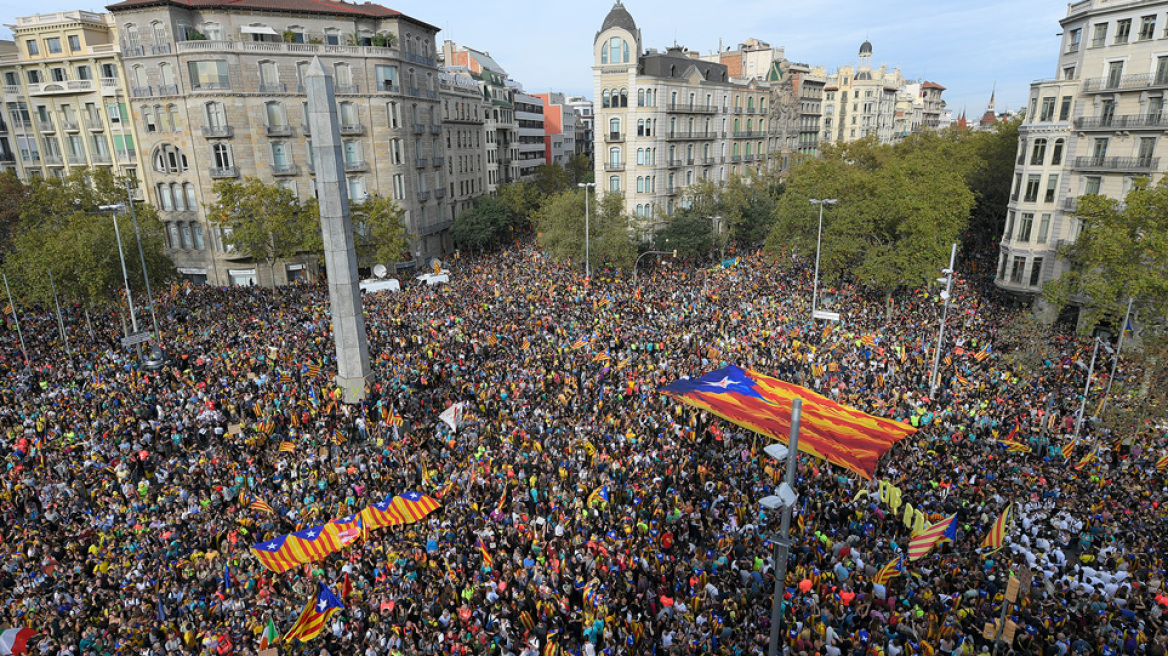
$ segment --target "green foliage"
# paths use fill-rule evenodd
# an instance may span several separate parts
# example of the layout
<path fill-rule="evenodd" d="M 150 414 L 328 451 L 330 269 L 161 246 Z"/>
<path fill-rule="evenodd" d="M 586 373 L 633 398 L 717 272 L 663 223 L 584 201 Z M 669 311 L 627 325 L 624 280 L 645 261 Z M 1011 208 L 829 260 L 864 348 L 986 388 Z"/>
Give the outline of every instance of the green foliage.
<path fill-rule="evenodd" d="M 968 185 L 975 195 L 977 202 L 970 219 L 969 231 L 975 241 L 981 243 L 999 239 L 1003 232 L 1007 206 L 1011 190 L 1021 119 L 996 123 L 993 130 L 975 133 L 971 138 L 974 151 L 982 163 L 968 175 Z"/>
<path fill-rule="evenodd" d="M 575 154 L 569 158 L 564 168 L 568 175 L 570 180 L 570 185 L 575 185 L 581 183 L 590 183 L 594 181 L 594 173 L 591 160 L 586 154 Z"/>
<path fill-rule="evenodd" d="M 1134 306 L 1141 316 L 1163 318 L 1168 310 L 1168 181 L 1151 185 L 1147 179 L 1139 179 L 1121 204 L 1098 194 L 1081 197 L 1075 215 L 1084 225 L 1083 231 L 1073 245 L 1065 249 L 1064 256 L 1072 261 L 1072 269 L 1043 289 L 1046 299 L 1057 305 L 1065 305 L 1073 299 L 1082 301 L 1081 328 L 1088 333 L 1110 316 L 1121 322 L 1128 297 L 1135 299 Z"/>
<path fill-rule="evenodd" d="M 23 206 L 26 202 L 29 194 L 29 188 L 20 181 L 16 174 L 15 170 L 10 169 L 0 173 L 0 257 L 12 250 L 14 236 L 20 223 L 20 218 Z"/>
<path fill-rule="evenodd" d="M 480 251 L 493 248 L 505 242 L 512 227 L 512 217 L 508 208 L 501 199 L 493 196 L 483 196 L 476 199 L 473 207 L 465 211 L 456 218 L 452 228 L 452 237 L 459 247 Z"/>
<path fill-rule="evenodd" d="M 125 177 L 114 176 L 110 169 L 102 167 L 94 169 L 78 169 L 63 177 L 34 178 L 28 186 L 24 202 L 20 205 L 20 222 L 22 228 L 34 228 L 60 217 L 68 216 L 78 212 L 96 214 L 100 206 L 107 205 L 126 204 L 128 200 Z M 144 211 L 148 205 L 139 205 L 139 211 Z"/>
<path fill-rule="evenodd" d="M 536 188 L 534 184 L 523 182 L 505 183 L 499 186 L 496 194 L 505 206 L 516 224 L 520 224 L 532 220 L 532 216 L 546 199 Z"/>
<path fill-rule="evenodd" d="M 549 198 L 531 218 L 539 233 L 539 243 L 556 258 L 571 259 L 575 262 L 583 262 L 585 258 L 585 189 L 569 189 Z M 607 193 L 597 202 L 592 203 L 589 224 L 591 235 L 591 258 L 594 269 L 605 265 L 626 270 L 634 263 L 637 253 L 628 229 L 628 216 L 624 211 L 622 195 L 615 193 Z"/>
<path fill-rule="evenodd" d="M 801 161 L 791 173 L 785 192 L 778 198 L 775 224 L 767 238 L 767 248 L 781 264 L 791 265 L 791 258 L 781 256 L 795 252 L 807 261 L 815 257 L 819 209 L 808 201 L 813 198 L 836 198 L 839 204 L 824 210 L 821 277 L 829 282 L 848 273 L 872 288 L 888 294 L 901 286 L 930 285 L 938 270 L 948 264 L 949 244 L 960 240 L 975 201 L 965 178 L 982 163 L 969 142 L 956 132 L 942 135 L 928 133 L 915 135 L 897 146 L 880 146 L 872 139 L 826 148 L 822 158 Z"/>
<path fill-rule="evenodd" d="M 553 195 L 569 188 L 572 183 L 569 175 L 562 166 L 557 163 L 539 165 L 536 169 L 535 178 L 532 183 L 537 191 L 544 196 Z"/>
<path fill-rule="evenodd" d="M 656 245 L 660 250 L 671 251 L 676 249 L 680 257 L 693 258 L 704 258 L 710 253 L 713 233 L 710 219 L 700 215 L 695 211 L 687 209 L 678 212 L 668 222 L 665 227 L 656 237 Z"/>
<path fill-rule="evenodd" d="M 228 228 L 224 235 L 224 242 L 246 258 L 273 266 L 275 262 L 308 251 L 322 250 L 319 213 L 314 202 L 303 206 L 291 191 L 274 184 L 268 184 L 251 177 L 241 181 L 229 180 L 217 182 L 213 188 L 218 200 L 208 207 L 208 217 Z"/>
<path fill-rule="evenodd" d="M 404 220 L 404 211 L 393 199 L 374 194 L 361 203 L 353 203 L 350 207 L 358 265 L 371 267 L 376 264 L 390 264 L 400 259 L 409 246 L 410 236 L 407 231 Z M 313 212 L 316 216 L 316 236 L 320 239 L 319 214 L 318 209 Z"/>
<path fill-rule="evenodd" d="M 733 176 L 724 185 L 708 180 L 701 180 L 687 188 L 686 195 L 691 204 L 689 209 L 704 217 L 719 216 L 716 246 L 722 249 L 732 241 L 744 247 L 760 246 L 765 240 L 774 222 L 775 203 L 785 188 L 777 179 L 752 173 L 742 176 Z"/>

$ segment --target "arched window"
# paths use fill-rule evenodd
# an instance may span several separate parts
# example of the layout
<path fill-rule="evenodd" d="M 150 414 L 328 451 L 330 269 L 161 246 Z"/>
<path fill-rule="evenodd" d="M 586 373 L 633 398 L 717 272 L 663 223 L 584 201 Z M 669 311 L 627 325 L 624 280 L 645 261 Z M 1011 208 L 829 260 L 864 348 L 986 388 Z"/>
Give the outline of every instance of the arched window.
<path fill-rule="evenodd" d="M 169 184 L 161 183 L 157 185 L 157 192 L 161 209 L 165 211 L 173 211 L 174 206 Z"/>
<path fill-rule="evenodd" d="M 1039 138 L 1034 141 L 1032 148 L 1032 152 L 1030 164 L 1033 165 L 1041 165 L 1044 163 L 1047 140 L 1043 138 Z"/>
<path fill-rule="evenodd" d="M 628 107 L 628 94 L 627 89 L 620 89 L 620 107 Z"/>
<path fill-rule="evenodd" d="M 638 175 L 636 183 L 636 189 L 637 193 L 644 193 L 644 178 Z"/>
<path fill-rule="evenodd" d="M 637 100 L 637 107 L 645 107 L 645 89 L 639 89 L 637 93 L 638 93 Z"/>
<path fill-rule="evenodd" d="M 736 158 L 739 157 L 739 147 L 740 149 L 739 143 L 734 143 L 732 147 L 732 157 Z"/>
<path fill-rule="evenodd" d="M 740 131 L 740 119 L 735 118 L 733 122 L 733 132 L 735 133 L 739 133 Z"/>
<path fill-rule="evenodd" d="M 601 45 L 601 63 L 605 64 L 609 63 L 609 48 L 605 45 Z"/>
<path fill-rule="evenodd" d="M 169 116 L 161 105 L 155 105 L 153 109 L 156 116 L 158 126 L 160 131 L 169 132 L 173 130 L 173 126 L 169 123 Z"/>
<path fill-rule="evenodd" d="M 614 117 L 609 120 L 609 126 L 610 136 L 613 138 L 620 138 L 621 134 L 621 122 L 620 118 Z"/>
<path fill-rule="evenodd" d="M 134 87 L 141 89 L 145 89 L 149 87 L 146 73 L 144 67 L 140 65 L 135 65 L 132 70 L 132 78 Z"/>
<path fill-rule="evenodd" d="M 753 120 L 751 119 L 747 119 L 746 124 L 746 130 L 749 134 L 753 129 Z"/>
<path fill-rule="evenodd" d="M 164 93 L 177 93 L 174 71 L 173 67 L 168 63 L 161 63 L 159 66 L 161 84 L 166 87 L 172 87 L 172 89 L 161 91 Z"/>
<path fill-rule="evenodd" d="M 646 119 L 645 136 L 653 136 L 653 127 L 656 119 Z"/>
<path fill-rule="evenodd" d="M 171 126 L 174 131 L 180 131 L 180 120 L 177 106 L 173 104 L 167 105 L 167 112 Z"/>
<path fill-rule="evenodd" d="M 637 136 L 645 136 L 645 119 L 638 119 L 637 126 Z"/>
<path fill-rule="evenodd" d="M 752 154 L 752 147 L 751 143 L 747 142 L 745 145 L 745 157 L 750 158 Z"/>
<path fill-rule="evenodd" d="M 161 21 L 151 21 L 151 31 L 155 45 L 164 45 L 167 41 L 167 37 L 165 27 Z"/>
<path fill-rule="evenodd" d="M 622 63 L 628 60 L 621 58 L 623 40 L 618 37 L 611 37 L 609 44 L 609 61 L 612 63 Z M 625 46 L 623 50 L 627 51 L 627 46 Z"/>
<path fill-rule="evenodd" d="M 620 177 L 615 175 L 609 177 L 609 192 L 616 193 L 620 191 Z"/>
<path fill-rule="evenodd" d="M 1055 141 L 1052 148 L 1051 165 L 1061 165 L 1064 146 L 1064 140 L 1060 138 Z"/>
<path fill-rule="evenodd" d="M 640 148 L 637 151 L 636 160 L 637 165 L 645 165 L 645 153 L 644 149 Z"/>
<path fill-rule="evenodd" d="M 754 101 L 754 97 L 748 97 L 747 100 L 747 110 L 753 112 L 755 102 Z"/>
<path fill-rule="evenodd" d="M 225 108 L 221 102 L 215 101 L 205 103 L 205 114 L 208 127 L 225 127 L 227 123 Z"/>
<path fill-rule="evenodd" d="M 609 148 L 609 165 L 613 167 L 617 167 L 621 165 L 621 148 L 616 146 Z"/>
<path fill-rule="evenodd" d="M 624 63 L 628 63 L 630 60 L 630 56 L 629 47 L 628 43 L 622 40 L 622 59 Z"/>
<path fill-rule="evenodd" d="M 132 23 L 128 23 L 124 25 L 123 31 L 125 36 L 125 43 L 128 48 L 136 48 L 140 46 L 140 36 L 136 24 Z"/>
<path fill-rule="evenodd" d="M 178 149 L 169 144 L 162 144 L 155 148 L 152 158 L 152 164 L 155 171 L 162 173 L 178 173 L 188 171 L 188 164 L 186 156 Z"/>
<path fill-rule="evenodd" d="M 233 159 L 231 149 L 229 144 L 221 142 L 217 142 L 212 147 L 214 166 L 217 168 L 228 168 L 233 166 Z"/>
<path fill-rule="evenodd" d="M 610 104 L 611 100 L 610 97 L 610 93 L 608 89 L 602 90 L 602 108 L 610 108 Z"/>

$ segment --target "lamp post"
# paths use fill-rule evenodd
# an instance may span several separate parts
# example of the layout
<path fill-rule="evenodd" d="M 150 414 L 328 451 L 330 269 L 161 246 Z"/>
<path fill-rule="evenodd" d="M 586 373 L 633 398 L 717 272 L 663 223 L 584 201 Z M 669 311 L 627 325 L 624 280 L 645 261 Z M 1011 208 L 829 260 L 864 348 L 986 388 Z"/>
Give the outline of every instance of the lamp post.
<path fill-rule="evenodd" d="M 139 228 L 133 203 L 131 182 L 128 177 L 125 181 L 127 194 L 127 202 L 134 227 L 136 240 L 142 269 L 149 310 L 150 310 L 155 339 L 161 342 L 161 335 L 157 320 L 150 283 L 142 246 Z"/>
<path fill-rule="evenodd" d="M 118 225 L 116 212 L 124 208 L 122 204 L 106 205 L 99 206 L 99 210 L 105 212 L 111 212 L 115 231 L 115 238 L 117 243 L 119 255 L 131 321 L 132 330 L 136 334 L 139 330 L 129 282 L 122 244 L 120 237 L 120 230 Z M 141 357 L 141 343 L 135 345 L 139 360 Z"/>
<path fill-rule="evenodd" d="M 578 183 L 578 187 L 584 189 L 586 206 L 585 219 L 585 247 L 586 269 L 586 277 L 591 279 L 590 254 L 590 228 L 589 224 L 590 220 L 589 192 L 589 188 L 595 188 L 596 184 L 594 183 Z"/>
<path fill-rule="evenodd" d="M 799 431 L 800 427 L 802 400 L 797 398 L 792 401 L 791 421 L 788 445 L 773 444 L 763 449 L 766 453 L 777 460 L 785 459 L 786 470 L 784 483 L 780 487 L 778 496 L 768 496 L 761 500 L 763 507 L 772 510 L 778 507 L 782 507 L 780 535 L 772 538 L 774 545 L 775 586 L 771 614 L 770 639 L 767 656 L 776 656 L 780 638 L 779 627 L 782 615 L 782 599 L 785 588 L 785 582 L 790 546 L 790 528 L 792 509 L 798 499 L 794 489 L 797 465 Z"/>
<path fill-rule="evenodd" d="M 30 363 L 26 346 L 20 324 L 7 279 L 6 273 L 3 273 L 3 280 L 6 292 L 8 298 L 8 302 L 21 345 L 25 366 L 27 367 Z"/>
<path fill-rule="evenodd" d="M 641 258 L 647 255 L 655 254 L 658 255 L 672 255 L 675 259 L 677 255 L 677 251 L 676 249 L 671 252 L 669 251 L 658 251 L 654 250 L 643 252 L 635 261 L 633 270 L 634 282 L 634 286 L 637 282 L 637 267 Z"/>
<path fill-rule="evenodd" d="M 1101 341 L 1097 335 L 1094 340 L 1091 360 L 1089 365 L 1087 377 L 1077 418 L 1075 428 L 1073 439 L 1077 440 L 1079 436 L 1085 413 L 1086 406 L 1098 350 Z"/>
<path fill-rule="evenodd" d="M 50 268 L 48 272 L 51 288 L 53 294 L 57 317 L 59 330 L 68 356 L 71 356 L 71 350 L 67 334 L 65 328 L 55 286 L 55 282 Z"/>
<path fill-rule="evenodd" d="M 1119 360 L 1122 350 L 1122 346 L 1126 335 L 1127 327 L 1131 312 L 1134 298 L 1130 298 L 1121 328 L 1120 336 L 1118 341 L 1105 395 L 1102 402 L 1099 413 L 1101 415 L 1109 400 L 1110 393 L 1115 376 Z"/>
<path fill-rule="evenodd" d="M 935 397 L 938 380 L 938 371 L 945 327 L 947 319 L 947 314 L 951 298 L 952 285 L 955 271 L 955 263 L 957 244 L 952 244 L 949 267 L 942 270 L 944 278 L 938 278 L 936 282 L 943 282 L 947 285 L 941 296 L 944 303 L 942 316 L 934 356 L 932 371 L 930 378 L 930 398 Z"/>
<path fill-rule="evenodd" d="M 838 199 L 810 199 L 810 203 L 819 206 L 819 216 L 816 255 L 813 285 L 812 312 L 811 321 L 814 322 L 817 303 L 818 279 L 821 252 L 822 230 L 824 206 L 836 204 Z"/>

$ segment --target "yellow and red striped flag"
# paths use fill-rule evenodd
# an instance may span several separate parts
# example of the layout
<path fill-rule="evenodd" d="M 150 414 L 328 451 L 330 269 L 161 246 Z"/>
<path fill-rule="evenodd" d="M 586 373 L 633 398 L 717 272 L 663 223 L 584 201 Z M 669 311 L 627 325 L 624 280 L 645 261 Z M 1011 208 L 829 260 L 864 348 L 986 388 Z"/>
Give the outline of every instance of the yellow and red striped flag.
<path fill-rule="evenodd" d="M 403 424 L 403 420 L 400 414 L 397 412 L 395 407 L 391 406 L 391 409 L 387 421 L 388 424 L 392 426 L 400 426 Z"/>
<path fill-rule="evenodd" d="M 1158 472 L 1163 472 L 1168 466 L 1168 455 L 1165 455 L 1158 460 L 1155 465 Z"/>
<path fill-rule="evenodd" d="M 933 524 L 911 537 L 909 542 L 908 553 L 911 561 L 918 560 L 923 557 L 938 544 L 945 541 L 955 541 L 957 528 L 956 513 Z"/>
<path fill-rule="evenodd" d="M 297 640 L 301 642 L 306 642 L 318 636 L 324 629 L 327 621 L 335 612 L 345 608 L 344 603 L 322 583 L 318 583 L 318 592 L 305 606 L 296 623 L 284 637 L 285 641 Z"/>
<path fill-rule="evenodd" d="M 1098 459 L 1098 445 L 1096 445 L 1094 449 L 1083 457 L 1074 467 L 1077 470 L 1081 470 L 1082 468 Z"/>
<path fill-rule="evenodd" d="M 248 507 L 249 509 L 264 512 L 269 514 L 274 513 L 274 509 L 268 504 L 262 500 L 256 500 L 251 503 Z"/>
<path fill-rule="evenodd" d="M 1000 549 L 1004 543 L 1004 539 L 1008 529 L 1009 524 L 1012 518 L 1012 512 L 1013 504 L 1011 503 L 1005 509 L 999 517 L 994 523 L 982 543 L 982 548 Z"/>
<path fill-rule="evenodd" d="M 306 373 L 309 378 L 314 378 L 318 376 L 321 370 L 321 365 L 309 364 L 305 366 L 306 370 Z"/>
<path fill-rule="evenodd" d="M 528 338 L 524 337 L 523 341 L 521 346 L 522 350 L 528 350 L 530 347 L 530 342 Z"/>
<path fill-rule="evenodd" d="M 487 566 L 493 568 L 493 559 L 489 552 L 486 548 L 481 538 L 477 542 L 477 547 L 482 555 L 483 563 Z"/>
<path fill-rule="evenodd" d="M 872 581 L 876 585 L 886 585 L 891 579 L 903 574 L 906 568 L 903 554 L 899 554 L 877 572 Z"/>
<path fill-rule="evenodd" d="M 282 441 L 279 446 L 279 452 L 285 452 L 290 453 L 295 452 L 295 444 L 290 441 Z"/>
<path fill-rule="evenodd" d="M 1074 449 L 1077 444 L 1077 438 L 1061 447 L 1061 451 L 1063 458 L 1069 460 L 1073 453 Z"/>
<path fill-rule="evenodd" d="M 582 335 L 571 345 L 571 350 L 577 350 L 586 346 L 587 346 L 588 342 Z"/>

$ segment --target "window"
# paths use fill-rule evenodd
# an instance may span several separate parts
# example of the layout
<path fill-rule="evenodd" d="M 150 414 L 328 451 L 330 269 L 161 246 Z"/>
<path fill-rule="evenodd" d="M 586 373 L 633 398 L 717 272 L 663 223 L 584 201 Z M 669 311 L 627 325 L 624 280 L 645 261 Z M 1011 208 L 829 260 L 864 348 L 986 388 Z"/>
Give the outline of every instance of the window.
<path fill-rule="evenodd" d="M 339 103 L 339 123 L 343 126 L 349 126 L 360 124 L 357 107 L 354 103 L 347 101 Z"/>
<path fill-rule="evenodd" d="M 194 61 L 188 62 L 189 72 L 193 89 L 230 89 L 227 62 L 219 60 L 211 61 Z"/>
<path fill-rule="evenodd" d="M 609 42 L 608 63 L 627 63 L 629 59 L 629 52 L 627 43 L 618 37 L 612 37 Z"/>
<path fill-rule="evenodd" d="M 344 160 L 346 165 L 359 165 L 362 161 L 362 144 L 358 141 L 345 141 L 343 145 Z"/>
<path fill-rule="evenodd" d="M 1168 82 L 1168 56 L 1161 56 L 1157 58 L 1157 63 L 1155 77 L 1155 84 L 1159 85 Z"/>
<path fill-rule="evenodd" d="M 1031 271 L 1029 285 L 1032 287 L 1038 286 L 1041 277 L 1043 262 L 1043 258 L 1038 257 L 1033 259 L 1031 266 Z"/>
<path fill-rule="evenodd" d="M 157 192 L 160 206 L 165 211 L 173 211 L 174 207 L 170 186 L 167 184 L 161 183 L 157 185 Z"/>
<path fill-rule="evenodd" d="M 135 49 L 140 46 L 140 37 L 136 25 L 137 24 L 129 23 L 124 25 L 123 31 L 125 38 L 125 42 L 128 48 Z"/>
<path fill-rule="evenodd" d="M 1079 50 L 1082 34 L 1082 29 L 1075 29 L 1070 32 L 1068 36 L 1068 43 L 1067 52 L 1075 52 Z"/>
<path fill-rule="evenodd" d="M 324 32 L 324 36 L 325 44 L 330 45 L 340 45 L 340 32 L 335 28 L 327 28 Z"/>
<path fill-rule="evenodd" d="M 400 120 L 398 102 L 390 102 L 387 106 L 387 113 L 388 127 L 395 129 L 399 127 Z"/>
<path fill-rule="evenodd" d="M 1100 47 L 1105 45 L 1108 27 L 1108 23 L 1102 23 L 1100 24 L 1096 24 L 1093 29 L 1091 47 Z"/>
<path fill-rule="evenodd" d="M 609 126 L 610 138 L 615 139 L 621 138 L 621 120 L 615 117 L 610 119 Z"/>
<path fill-rule="evenodd" d="M 393 177 L 393 194 L 395 200 L 402 200 L 405 198 L 404 183 L 404 176 L 401 174 L 395 174 Z"/>
<path fill-rule="evenodd" d="M 176 183 L 170 185 L 170 192 L 173 197 L 174 203 L 174 209 L 177 211 L 186 211 L 183 193 L 180 185 Z M 184 247 L 189 249 L 189 245 L 185 245 Z"/>
<path fill-rule="evenodd" d="M 62 52 L 61 41 L 59 37 L 52 37 L 45 40 L 47 52 L 51 54 L 58 54 Z"/>
<path fill-rule="evenodd" d="M 233 158 L 231 149 L 229 144 L 218 142 L 212 145 L 212 151 L 215 168 L 223 169 L 233 167 Z"/>
<path fill-rule="evenodd" d="M 1012 238 L 1015 220 L 1015 211 L 1009 211 L 1008 214 L 1005 233 L 1002 241 L 1010 241 Z"/>
<path fill-rule="evenodd" d="M 637 93 L 637 107 L 645 107 L 645 89 L 639 89 Z"/>
<path fill-rule="evenodd" d="M 157 125 L 154 118 L 154 115 L 150 107 L 144 107 L 141 112 L 147 133 L 157 132 Z"/>
<path fill-rule="evenodd" d="M 287 145 L 283 142 L 272 142 L 271 147 L 272 165 L 278 169 L 282 169 L 287 168 L 290 164 L 290 160 Z"/>
<path fill-rule="evenodd" d="M 620 107 L 628 107 L 628 94 L 627 89 L 620 89 Z"/>
<path fill-rule="evenodd" d="M 67 37 L 71 52 L 75 52 L 80 50 L 81 46 L 80 39 L 78 35 L 70 35 Z"/>
<path fill-rule="evenodd" d="M 1052 120 L 1054 115 L 1055 101 L 1055 97 L 1043 97 L 1042 102 L 1041 111 L 1039 121 L 1048 121 Z"/>
<path fill-rule="evenodd" d="M 1028 175 L 1024 199 L 1025 202 L 1036 202 L 1038 197 L 1041 180 L 1041 176 L 1036 174 Z"/>
<path fill-rule="evenodd" d="M 209 127 L 223 127 L 227 126 L 227 119 L 224 105 L 220 102 L 210 102 L 205 105 L 205 116 Z"/>
<path fill-rule="evenodd" d="M 1117 21 L 1117 26 L 1114 43 L 1121 44 L 1127 43 L 1129 39 L 1132 20 L 1130 19 L 1125 19 Z"/>
<path fill-rule="evenodd" d="M 1046 147 L 1047 142 L 1046 139 L 1035 139 L 1032 149 L 1032 154 L 1030 162 L 1031 165 L 1040 165 L 1044 164 Z"/>
<path fill-rule="evenodd" d="M 1109 143 L 1109 138 L 1096 138 L 1093 143 L 1092 158 L 1096 166 L 1102 163 L 1106 156 Z"/>
<path fill-rule="evenodd" d="M 1047 188 L 1045 193 L 1044 202 L 1051 203 L 1049 202 L 1054 202 L 1058 184 L 1059 176 L 1056 174 L 1048 176 L 1048 181 Z"/>
<path fill-rule="evenodd" d="M 1063 80 L 1073 80 L 1075 77 L 1076 66 L 1068 66 L 1063 68 Z"/>
<path fill-rule="evenodd" d="M 43 82 L 43 77 L 39 69 L 30 69 L 26 71 L 26 76 L 28 80 L 29 84 L 39 84 Z"/>
<path fill-rule="evenodd" d="M 602 91 L 602 108 L 611 108 L 611 99 L 610 90 L 606 89 Z"/>
<path fill-rule="evenodd" d="M 1018 234 L 1017 239 L 1022 242 L 1029 242 L 1033 225 L 1034 218 L 1034 214 L 1030 212 L 1022 212 L 1020 218 Z"/>
<path fill-rule="evenodd" d="M 1064 140 L 1060 138 L 1055 141 L 1052 150 L 1051 165 L 1061 165 L 1064 147 Z"/>
<path fill-rule="evenodd" d="M 351 177 L 347 179 L 349 197 L 350 201 L 360 203 L 364 201 L 368 196 L 365 187 L 365 181 L 364 177 Z"/>
<path fill-rule="evenodd" d="M 1064 96 L 1062 99 L 1059 114 L 1059 121 L 1068 121 L 1072 105 L 1072 96 Z"/>
<path fill-rule="evenodd" d="M 261 61 L 259 64 L 259 73 L 261 90 L 266 91 L 275 91 L 279 82 L 279 74 L 277 64 L 272 61 Z"/>
<path fill-rule="evenodd" d="M 1101 177 L 1097 176 L 1089 176 L 1084 178 L 1083 195 L 1096 195 L 1100 193 L 1101 183 Z"/>
<path fill-rule="evenodd" d="M 1153 39 L 1155 29 L 1156 19 L 1155 15 L 1141 17 L 1141 22 L 1139 36 L 1140 41 Z"/>
<path fill-rule="evenodd" d="M 609 192 L 615 193 L 620 191 L 620 177 L 615 175 L 609 177 Z"/>
<path fill-rule="evenodd" d="M 273 101 L 265 103 L 264 107 L 265 111 L 265 125 L 269 128 L 282 128 L 287 125 L 286 114 L 282 103 Z"/>
<path fill-rule="evenodd" d="M 30 39 L 26 41 L 26 47 L 29 55 L 34 56 L 39 54 L 39 45 L 35 39 Z"/>
<path fill-rule="evenodd" d="M 195 249 L 200 251 L 205 249 L 205 245 L 203 231 L 201 224 L 196 221 L 193 226 L 194 245 Z"/>
<path fill-rule="evenodd" d="M 375 69 L 378 86 L 378 90 L 383 91 L 391 91 L 397 89 L 399 85 L 397 71 L 397 67 L 393 66 L 389 66 L 377 65 Z"/>
<path fill-rule="evenodd" d="M 1021 256 L 1014 256 L 1010 277 L 1010 283 L 1021 283 L 1025 265 L 1025 257 Z"/>
<path fill-rule="evenodd" d="M 393 164 L 398 165 L 402 164 L 402 158 L 401 139 L 392 139 L 390 143 L 390 148 L 391 160 Z"/>
<path fill-rule="evenodd" d="M 1037 243 L 1046 243 L 1050 225 L 1051 217 L 1051 213 L 1043 213 L 1041 216 L 1037 238 Z"/>
<path fill-rule="evenodd" d="M 196 198 L 194 185 L 188 182 L 183 184 L 184 193 L 186 198 L 186 205 L 189 210 L 194 211 L 198 208 L 198 203 Z M 201 230 L 199 233 L 197 243 L 200 250 L 202 249 L 201 240 Z"/>
<path fill-rule="evenodd" d="M 349 87 L 353 86 L 352 70 L 348 64 L 342 63 L 335 64 L 335 83 L 337 87 Z"/>
<path fill-rule="evenodd" d="M 305 28 L 301 26 L 295 25 L 294 26 L 290 26 L 285 30 L 286 36 L 290 35 L 290 42 L 293 43 L 301 44 L 305 43 L 305 33 L 304 35 Z"/>
<path fill-rule="evenodd" d="M 608 162 L 611 167 L 619 167 L 621 164 L 621 147 L 611 147 L 609 150 L 609 157 Z"/>
<path fill-rule="evenodd" d="M 55 67 L 50 70 L 50 74 L 53 82 L 63 82 L 67 81 L 66 69 L 62 67 Z"/>
<path fill-rule="evenodd" d="M 1141 167 L 1151 167 L 1153 160 L 1153 156 L 1155 151 L 1156 137 L 1141 137 L 1139 141 L 1138 158 L 1137 165 Z"/>
<path fill-rule="evenodd" d="M 169 144 L 162 144 L 155 149 L 152 159 L 154 171 L 165 173 L 177 173 L 187 171 L 188 167 L 187 159 L 183 153 Z"/>
<path fill-rule="evenodd" d="M 76 71 L 77 79 L 82 80 L 91 80 L 92 78 L 91 70 L 89 66 L 81 65 L 76 67 Z"/>

